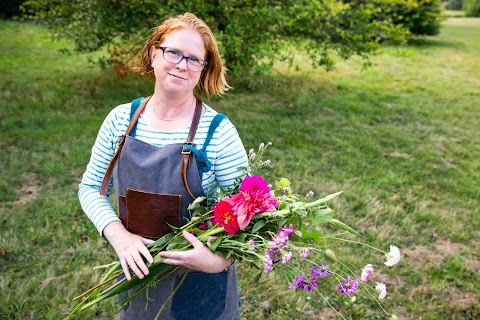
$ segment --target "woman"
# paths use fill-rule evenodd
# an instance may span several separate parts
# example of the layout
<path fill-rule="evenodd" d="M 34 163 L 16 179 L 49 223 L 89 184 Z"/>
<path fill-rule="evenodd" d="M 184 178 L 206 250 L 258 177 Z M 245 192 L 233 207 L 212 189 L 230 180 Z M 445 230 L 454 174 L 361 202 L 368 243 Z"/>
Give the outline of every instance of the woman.
<path fill-rule="evenodd" d="M 143 48 L 141 65 L 136 69 L 143 75 L 153 78 L 155 82 L 153 96 L 118 106 L 109 113 L 101 127 L 92 151 L 92 155 L 79 187 L 79 198 L 84 211 L 101 234 L 108 240 L 115 250 L 127 279 L 131 279 L 130 269 L 141 279 L 149 273 L 144 261 L 154 262 L 146 246 L 167 231 L 158 229 L 159 224 L 165 226 L 177 217 L 179 224 L 183 224 L 188 216 L 187 207 L 197 196 L 212 195 L 219 186 L 225 188 L 231 186 L 242 173 L 241 168 L 247 165 L 247 155 L 235 128 L 228 119 L 223 119 L 211 108 L 201 103 L 193 94 L 208 96 L 220 94 L 229 88 L 225 80 L 225 73 L 213 34 L 205 23 L 192 14 L 186 14 L 168 19 L 155 29 Z M 163 304 L 168 301 L 160 319 L 239 319 L 238 294 L 235 268 L 231 260 L 215 255 L 194 236 L 184 232 L 184 237 L 193 245 L 193 250 L 181 252 L 161 252 L 167 264 L 183 266 L 177 272 L 148 292 L 148 304 L 144 294 L 140 295 L 121 311 L 120 319 L 153 319 Z M 113 184 L 119 201 L 120 220 L 108 200 L 107 182 L 109 189 Z M 192 270 L 171 300 L 168 298 L 187 269 Z M 144 207 L 152 193 L 164 199 L 151 202 L 156 208 Z M 201 154 L 198 150 L 204 151 L 208 157 L 199 163 L 190 153 Z M 182 213 L 174 211 L 178 203 Z"/>

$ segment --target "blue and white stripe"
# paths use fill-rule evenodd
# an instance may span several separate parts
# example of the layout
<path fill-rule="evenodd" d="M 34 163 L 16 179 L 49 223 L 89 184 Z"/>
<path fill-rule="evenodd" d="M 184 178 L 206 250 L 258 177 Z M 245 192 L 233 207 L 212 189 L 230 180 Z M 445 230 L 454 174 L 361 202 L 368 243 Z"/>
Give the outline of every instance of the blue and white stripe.
<path fill-rule="evenodd" d="M 101 196 L 99 192 L 102 181 L 109 162 L 114 154 L 120 139 L 128 128 L 130 115 L 130 103 L 120 105 L 113 109 L 104 120 L 92 149 L 91 157 L 79 187 L 79 196 L 81 207 L 100 233 L 101 235 L 105 227 L 112 222 L 119 220 L 108 199 L 113 182 L 113 177 L 110 181 L 107 196 Z M 242 174 L 241 167 L 245 167 L 248 162 L 244 147 L 235 127 L 229 120 L 225 119 L 219 125 L 206 149 L 209 160 L 212 164 L 211 170 L 203 174 L 202 184 L 206 195 L 213 193 L 218 187 L 227 188 L 233 185 L 236 179 Z M 140 116 L 136 132 L 136 138 L 152 145 L 160 147 L 175 143 L 184 143 L 188 137 L 189 126 L 178 131 L 160 131 L 149 127 L 144 118 Z M 204 105 L 206 110 L 200 120 L 194 142 L 197 148 L 201 149 L 206 138 L 209 126 L 217 112 L 208 106 Z"/>

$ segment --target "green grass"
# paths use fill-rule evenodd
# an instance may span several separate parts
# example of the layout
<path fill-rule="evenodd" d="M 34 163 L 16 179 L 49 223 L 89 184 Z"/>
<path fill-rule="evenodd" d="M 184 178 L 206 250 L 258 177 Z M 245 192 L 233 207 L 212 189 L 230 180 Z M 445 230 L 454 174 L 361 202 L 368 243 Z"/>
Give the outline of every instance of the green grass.
<path fill-rule="evenodd" d="M 340 219 L 362 231 L 364 242 L 384 248 L 393 243 L 401 248 L 404 260 L 396 267 L 388 270 L 381 267 L 384 257 L 368 255 L 360 246 L 339 251 L 359 264 L 372 263 L 382 268 L 373 281 L 386 281 L 389 292 L 384 307 L 404 319 L 478 319 L 479 278 L 480 182 L 480 88 L 480 42 L 480 19 L 455 17 L 446 20 L 439 36 L 416 39 L 403 47 L 389 47 L 372 60 L 373 67 L 365 71 L 354 61 L 340 62 L 336 71 L 329 73 L 305 66 L 302 72 L 289 70 L 280 64 L 256 91 L 251 91 L 240 81 L 231 82 L 235 89 L 224 98 L 208 102 L 217 110 L 226 113 L 236 126 L 247 148 L 255 147 L 261 142 L 273 141 L 269 156 L 275 166 L 264 174 L 271 181 L 284 176 L 290 179 L 297 194 L 312 190 L 319 196 L 341 190 L 345 192 L 334 204 Z M 120 79 L 87 63 L 87 56 L 61 54 L 58 49 L 73 47 L 69 42 L 54 41 L 45 29 L 28 24 L 0 20 L 0 41 L 2 76 L 0 80 L 0 123 L 3 135 L 0 141 L 0 231 L 0 319 L 59 319 L 67 315 L 73 297 L 98 281 L 99 275 L 90 268 L 114 259 L 113 249 L 102 240 L 81 210 L 76 196 L 77 186 L 102 120 L 115 105 L 146 95 L 152 90 L 152 84 L 133 75 Z M 242 265 L 240 269 L 240 292 L 243 300 L 242 313 L 244 319 L 327 319 L 331 313 L 323 300 L 315 296 L 287 290 L 283 279 L 268 275 L 258 284 L 252 283 L 251 269 Z M 384 316 L 371 310 L 376 306 L 360 293 L 355 302 L 339 297 L 332 282 L 324 290 L 326 298 L 349 319 L 380 319 Z M 113 300 L 82 314 L 79 319 L 113 319 L 115 308 Z"/>

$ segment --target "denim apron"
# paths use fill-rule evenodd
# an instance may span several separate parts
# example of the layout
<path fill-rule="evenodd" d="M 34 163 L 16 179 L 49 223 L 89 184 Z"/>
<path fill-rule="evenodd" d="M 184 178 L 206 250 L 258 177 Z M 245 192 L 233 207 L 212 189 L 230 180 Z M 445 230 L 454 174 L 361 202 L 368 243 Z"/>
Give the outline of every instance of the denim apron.
<path fill-rule="evenodd" d="M 181 217 L 190 217 L 187 208 L 193 199 L 186 189 L 181 177 L 183 144 L 172 144 L 160 148 L 136 139 L 132 136 L 126 136 L 123 147 L 113 169 L 114 187 L 118 196 L 125 196 L 126 190 L 131 189 L 162 194 L 182 195 Z M 212 274 L 190 270 L 185 279 L 173 297 L 167 303 L 159 319 L 192 320 L 225 320 L 240 319 L 239 310 L 238 288 L 235 265 L 232 265 L 223 272 Z M 148 289 L 148 298 L 145 292 L 141 293 L 120 311 L 119 320 L 148 320 L 153 319 L 175 289 L 188 269 L 182 267 L 155 286 Z M 186 175 L 191 193 L 197 197 L 205 195 L 195 157 L 192 156 Z M 182 218 L 182 225 L 187 221 Z M 135 288 L 128 292 L 133 293 Z"/>

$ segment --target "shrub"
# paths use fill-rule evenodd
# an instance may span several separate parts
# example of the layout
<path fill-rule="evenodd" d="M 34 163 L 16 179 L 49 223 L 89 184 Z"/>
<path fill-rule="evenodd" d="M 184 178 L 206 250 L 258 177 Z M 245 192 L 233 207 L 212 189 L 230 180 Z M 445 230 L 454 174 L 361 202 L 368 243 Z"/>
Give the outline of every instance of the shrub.
<path fill-rule="evenodd" d="M 469 17 L 480 17 L 480 0 L 464 0 L 463 3 L 463 12 L 464 10 L 466 16 Z"/>
<path fill-rule="evenodd" d="M 442 19 L 441 10 L 441 4 L 440 0 L 391 0 L 384 9 L 384 10 L 392 19 L 395 25 L 402 25 L 413 35 L 438 35 L 440 28 Z M 378 4 L 384 6 L 386 4 Z"/>
<path fill-rule="evenodd" d="M 2 0 L 2 2 L 0 5 L 0 18 L 11 18 L 20 14 L 19 6 L 23 3 L 23 0 Z"/>
<path fill-rule="evenodd" d="M 163 18 L 188 11 L 195 13 L 215 30 L 220 43 L 227 68 L 235 75 L 266 73 L 272 66 L 274 61 L 284 61 L 291 64 L 294 56 L 283 50 L 285 44 L 293 44 L 310 58 L 312 65 L 330 69 L 334 65 L 332 52 L 345 59 L 354 56 L 360 56 L 368 62 L 368 57 L 378 50 L 381 39 L 400 40 L 404 39 L 403 27 L 393 24 L 388 14 L 378 14 L 383 8 L 377 8 L 373 1 L 289 0 L 232 0 L 228 1 L 208 0 L 161 1 L 115 0 L 29 0 L 24 3 L 25 17 L 49 26 L 58 35 L 74 40 L 78 52 L 97 51 L 105 47 L 110 55 L 104 61 L 120 70 L 134 58 L 149 30 Z M 374 0 L 386 5 L 393 0 Z"/>
<path fill-rule="evenodd" d="M 463 0 L 449 0 L 446 6 L 446 9 L 451 10 L 462 10 Z"/>

